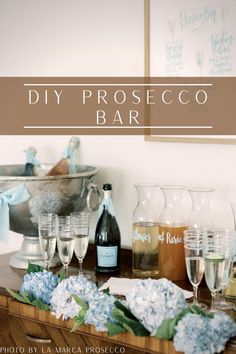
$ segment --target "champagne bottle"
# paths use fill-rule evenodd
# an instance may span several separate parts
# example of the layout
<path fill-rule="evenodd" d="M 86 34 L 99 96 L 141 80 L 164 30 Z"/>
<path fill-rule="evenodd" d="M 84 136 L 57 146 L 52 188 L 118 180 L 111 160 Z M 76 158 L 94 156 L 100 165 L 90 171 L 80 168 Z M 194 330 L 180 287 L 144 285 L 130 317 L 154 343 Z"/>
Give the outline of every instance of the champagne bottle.
<path fill-rule="evenodd" d="M 111 193 L 112 189 L 112 184 L 104 184 L 103 187 L 104 194 L 104 198 L 102 203 L 100 207 L 100 213 L 101 215 L 98 221 L 96 228 L 95 236 L 96 256 L 96 272 L 107 273 L 118 271 L 120 268 L 120 254 L 121 240 L 119 227 L 116 220 L 114 212 Z"/>
<path fill-rule="evenodd" d="M 28 147 L 27 150 L 23 151 L 26 153 L 26 161 L 25 165 L 24 170 L 21 175 L 22 176 L 33 176 L 37 175 L 35 172 L 35 167 L 38 166 L 39 166 L 39 162 L 35 157 L 37 152 L 35 148 L 33 147 Z"/>
<path fill-rule="evenodd" d="M 78 163 L 79 165 L 78 156 L 78 151 L 79 143 L 80 141 L 78 137 L 72 137 L 69 142 L 67 148 L 63 151 L 61 160 L 54 166 L 51 168 L 47 174 L 49 176 L 63 175 L 74 174 L 78 172 Z"/>

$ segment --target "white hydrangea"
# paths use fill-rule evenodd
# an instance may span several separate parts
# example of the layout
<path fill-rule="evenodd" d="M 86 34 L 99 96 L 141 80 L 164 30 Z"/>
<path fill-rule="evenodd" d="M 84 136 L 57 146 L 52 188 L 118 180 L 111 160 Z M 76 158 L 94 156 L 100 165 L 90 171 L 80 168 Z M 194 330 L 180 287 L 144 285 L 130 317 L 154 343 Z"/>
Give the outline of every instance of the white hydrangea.
<path fill-rule="evenodd" d="M 79 314 L 81 308 L 75 301 L 72 297 L 73 294 L 78 296 L 87 303 L 92 300 L 95 295 L 98 291 L 98 290 L 95 284 L 85 278 L 77 276 L 72 276 L 67 279 L 64 279 L 57 287 L 52 294 L 51 303 L 50 308 L 51 306 L 52 313 L 56 318 L 60 318 L 62 315 L 62 319 L 65 320 L 69 318 L 73 318 Z"/>
<path fill-rule="evenodd" d="M 173 283 L 164 278 L 159 280 L 149 279 L 142 280 L 136 284 L 135 288 L 126 296 L 126 301 L 129 308 L 134 315 L 152 335 L 155 335 L 158 328 L 165 319 L 174 318 L 181 310 L 187 306 L 183 292 Z"/>

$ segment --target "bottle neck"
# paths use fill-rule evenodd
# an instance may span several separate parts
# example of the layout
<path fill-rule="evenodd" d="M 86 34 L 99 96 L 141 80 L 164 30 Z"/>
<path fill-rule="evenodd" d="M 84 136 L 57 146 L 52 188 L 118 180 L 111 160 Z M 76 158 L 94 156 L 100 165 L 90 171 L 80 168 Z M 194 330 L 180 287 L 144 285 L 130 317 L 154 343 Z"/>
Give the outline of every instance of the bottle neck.
<path fill-rule="evenodd" d="M 110 214 L 114 216 L 115 214 L 112 199 L 112 191 L 110 190 L 106 190 L 102 192 L 104 193 L 102 204 L 101 202 L 99 213 L 99 215 L 100 217 L 104 210 L 104 209 L 108 211 Z"/>
<path fill-rule="evenodd" d="M 107 200 L 112 199 L 112 191 L 110 190 L 105 190 L 103 191 L 104 193 L 104 200 Z"/>

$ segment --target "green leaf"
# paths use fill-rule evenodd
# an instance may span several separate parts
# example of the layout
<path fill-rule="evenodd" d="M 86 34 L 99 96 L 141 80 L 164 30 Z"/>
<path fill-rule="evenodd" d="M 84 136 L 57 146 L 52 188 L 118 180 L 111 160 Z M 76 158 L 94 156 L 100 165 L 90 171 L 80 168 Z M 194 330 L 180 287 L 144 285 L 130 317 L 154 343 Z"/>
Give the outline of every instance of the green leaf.
<path fill-rule="evenodd" d="M 123 326 L 125 330 L 126 330 L 133 335 L 137 335 L 135 333 L 135 329 L 134 331 L 132 324 L 131 327 L 129 324 L 125 323 L 123 323 Z M 137 336 L 139 335 L 138 333 Z"/>
<path fill-rule="evenodd" d="M 192 304 L 182 310 L 172 319 L 167 319 L 163 321 L 157 330 L 155 337 L 156 337 L 160 339 L 164 339 L 168 340 L 173 338 L 176 332 L 175 328 L 178 322 L 185 316 L 189 313 L 191 313 L 199 315 L 206 317 L 212 318 L 214 315 L 203 310 L 198 306 L 194 304 Z"/>
<path fill-rule="evenodd" d="M 89 308 L 88 304 L 78 296 L 76 295 L 72 295 L 72 297 L 79 306 L 83 309 L 87 311 Z"/>
<path fill-rule="evenodd" d="M 75 318 L 74 321 L 74 325 L 71 331 L 74 332 L 78 327 L 84 323 L 84 320 L 87 312 L 89 308 L 88 304 L 82 299 L 78 296 L 76 295 L 72 295 L 72 297 L 75 301 L 81 308 L 80 312 L 79 313 Z"/>
<path fill-rule="evenodd" d="M 198 306 L 195 304 L 190 305 L 189 307 L 191 311 L 191 313 L 199 314 L 200 315 L 204 317 L 213 318 L 214 316 L 214 314 L 206 311 L 202 309 Z"/>
<path fill-rule="evenodd" d="M 84 323 L 85 316 L 87 312 L 87 310 L 83 309 L 81 309 L 78 315 L 78 316 L 75 317 L 74 321 L 74 325 L 71 331 L 72 332 L 74 332 L 78 327 Z"/>
<path fill-rule="evenodd" d="M 14 298 L 19 301 L 24 303 L 28 303 L 28 301 L 23 297 L 19 294 L 12 290 L 8 288 L 6 288 L 6 291 Z"/>
<path fill-rule="evenodd" d="M 42 310 L 49 311 L 49 306 L 41 301 L 40 299 L 34 299 L 31 303 L 31 305 L 36 307 Z"/>
<path fill-rule="evenodd" d="M 148 330 L 137 320 L 132 319 L 134 318 L 129 318 L 122 310 L 117 308 L 118 307 L 114 307 L 112 311 L 112 317 L 117 320 L 120 325 L 131 333 L 135 335 L 136 336 L 147 336 L 150 334 Z M 125 308 L 128 312 L 129 312 L 129 310 Z"/>
<path fill-rule="evenodd" d="M 29 273 L 40 272 L 44 270 L 44 268 L 39 265 L 35 264 L 33 264 L 29 262 L 28 265 L 27 272 L 26 270 L 27 275 Z"/>
<path fill-rule="evenodd" d="M 75 332 L 78 327 L 84 323 L 84 316 L 77 315 L 79 316 L 76 316 L 74 320 L 74 324 L 71 330 L 71 332 Z"/>
<path fill-rule="evenodd" d="M 108 295 L 110 295 L 110 288 L 108 287 L 104 289 L 103 288 L 102 292 Z"/>
<path fill-rule="evenodd" d="M 173 338 L 175 334 L 175 332 L 176 318 L 172 319 L 167 319 L 162 322 L 157 331 L 155 337 L 160 339 L 169 340 Z"/>
<path fill-rule="evenodd" d="M 65 278 L 65 273 L 64 269 L 61 269 L 57 274 L 59 278 L 59 283 L 63 281 L 62 280 L 66 279 Z"/>
<path fill-rule="evenodd" d="M 155 337 L 161 339 L 169 340 L 173 338 L 176 332 L 175 327 L 177 325 L 178 321 L 182 319 L 187 313 L 191 313 L 192 311 L 190 307 L 190 306 L 186 308 L 185 308 L 178 313 L 175 317 L 176 318 L 168 319 L 164 320 L 158 328 L 156 333 Z"/>
<path fill-rule="evenodd" d="M 136 321 L 138 321 L 138 320 L 127 307 L 126 307 L 118 300 L 117 299 L 114 303 L 115 307 L 122 311 L 126 317 L 127 317 Z"/>
<path fill-rule="evenodd" d="M 127 331 L 125 328 L 120 325 L 110 322 L 109 321 L 106 325 L 106 326 L 108 330 L 108 334 L 109 336 L 113 336 L 118 334 L 123 333 Z"/>
<path fill-rule="evenodd" d="M 12 290 L 8 288 L 6 290 L 12 297 L 21 302 L 27 304 L 31 305 L 43 310 L 49 310 L 49 306 L 41 301 L 40 299 L 36 299 L 26 291 L 24 291 L 21 293 L 17 293 Z"/>
<path fill-rule="evenodd" d="M 25 301 L 26 302 L 29 304 L 31 304 L 31 303 L 34 299 L 35 298 L 26 291 L 22 291 L 24 292 L 20 292 L 20 294 L 23 298 Z"/>

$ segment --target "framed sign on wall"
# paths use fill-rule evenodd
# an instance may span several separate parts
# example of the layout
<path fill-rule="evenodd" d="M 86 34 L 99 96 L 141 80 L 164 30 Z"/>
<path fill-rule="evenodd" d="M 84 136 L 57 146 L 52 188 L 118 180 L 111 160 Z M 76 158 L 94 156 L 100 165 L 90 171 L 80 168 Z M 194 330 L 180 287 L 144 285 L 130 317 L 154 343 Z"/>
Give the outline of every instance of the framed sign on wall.
<path fill-rule="evenodd" d="M 235 24 L 236 12 L 236 2 L 233 0 L 201 0 L 197 1 L 181 0 L 177 1 L 167 0 L 144 0 L 145 49 L 145 77 L 236 77 L 236 28 Z M 190 135 L 146 135 L 145 140 L 152 141 L 183 142 L 200 143 L 213 143 L 236 144 L 236 136 L 232 135 Z"/>

